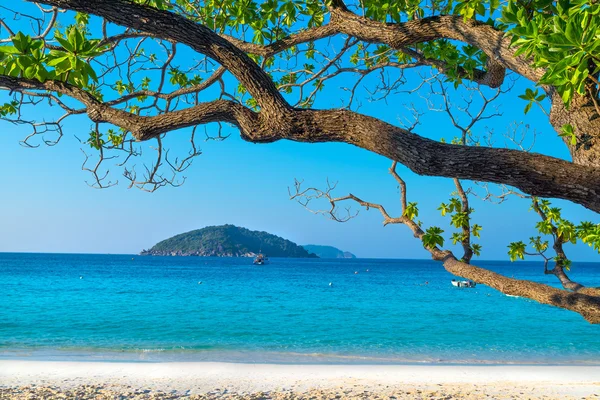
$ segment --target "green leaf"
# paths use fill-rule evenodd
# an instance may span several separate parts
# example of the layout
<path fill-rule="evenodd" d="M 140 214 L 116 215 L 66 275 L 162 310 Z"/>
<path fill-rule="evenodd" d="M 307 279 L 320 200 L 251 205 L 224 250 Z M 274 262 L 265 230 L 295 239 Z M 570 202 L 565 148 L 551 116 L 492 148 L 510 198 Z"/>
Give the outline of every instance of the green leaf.
<path fill-rule="evenodd" d="M 18 53 L 24 54 L 28 53 L 29 47 L 31 43 L 31 38 L 29 35 L 25 35 L 21 32 L 18 32 L 14 37 L 13 35 L 12 40 L 13 46 L 20 52 Z"/>
<path fill-rule="evenodd" d="M 508 249 L 509 247 L 508 254 L 510 258 L 510 261 L 514 261 L 519 258 L 523 260 L 524 258 L 525 249 L 525 245 L 526 244 L 521 241 L 518 242 L 514 242 L 509 244 Z"/>
<path fill-rule="evenodd" d="M 16 55 L 14 54 L 19 54 L 21 53 L 16 47 L 12 46 L 0 46 L 0 53 L 7 54 Z"/>
<path fill-rule="evenodd" d="M 477 224 L 473 224 L 471 228 L 471 231 L 474 237 L 480 238 L 480 232 L 482 229 L 482 227 L 481 226 Z"/>
<path fill-rule="evenodd" d="M 438 246 L 442 247 L 444 243 L 444 239 L 441 235 L 444 231 L 438 227 L 434 226 L 427 229 L 425 234 L 423 235 L 422 240 L 423 245 L 427 248 L 434 248 Z"/>
<path fill-rule="evenodd" d="M 438 210 L 441 211 L 441 215 L 444 216 L 449 212 L 450 212 L 450 209 L 448 205 L 444 203 L 441 203 L 440 207 L 438 207 Z"/>
<path fill-rule="evenodd" d="M 68 42 L 72 45 L 73 51 L 73 52 L 77 52 L 83 49 L 83 44 L 85 40 L 84 36 L 81 31 L 74 26 L 69 30 L 67 37 L 68 37 Z"/>
<path fill-rule="evenodd" d="M 66 51 L 70 53 L 74 53 L 75 50 L 69 41 L 57 36 L 55 38 L 59 43 Z"/>
<path fill-rule="evenodd" d="M 402 216 L 406 216 L 409 220 L 413 220 L 414 218 L 418 217 L 419 213 L 418 207 L 416 202 L 409 202 Z"/>
<path fill-rule="evenodd" d="M 50 59 L 46 64 L 47 65 L 52 67 L 56 66 L 61 63 L 65 61 L 65 60 L 69 60 L 70 56 L 67 55 L 67 56 L 58 57 Z"/>

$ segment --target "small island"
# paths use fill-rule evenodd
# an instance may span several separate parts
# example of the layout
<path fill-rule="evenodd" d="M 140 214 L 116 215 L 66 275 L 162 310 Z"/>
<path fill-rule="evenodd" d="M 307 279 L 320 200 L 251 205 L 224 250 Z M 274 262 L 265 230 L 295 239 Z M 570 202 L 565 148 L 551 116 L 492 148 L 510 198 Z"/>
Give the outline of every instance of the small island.
<path fill-rule="evenodd" d="M 316 254 L 320 258 L 348 258 L 353 259 L 357 257 L 353 253 L 341 250 L 335 247 L 331 246 L 317 245 L 311 244 L 301 246 L 309 252 Z"/>
<path fill-rule="evenodd" d="M 158 256 L 193 256 L 216 257 L 255 257 L 259 252 L 271 257 L 312 258 L 318 258 L 318 256 L 308 251 L 301 246 L 275 235 L 262 231 L 254 231 L 228 224 L 219 226 L 211 226 L 177 235 L 162 241 L 147 250 L 143 250 L 140 254 Z"/>

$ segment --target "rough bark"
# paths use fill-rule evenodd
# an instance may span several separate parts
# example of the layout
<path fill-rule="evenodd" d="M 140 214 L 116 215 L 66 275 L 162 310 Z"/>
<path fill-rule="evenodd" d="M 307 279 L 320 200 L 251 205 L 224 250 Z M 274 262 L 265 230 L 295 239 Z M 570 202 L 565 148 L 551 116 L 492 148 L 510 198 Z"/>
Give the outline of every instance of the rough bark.
<path fill-rule="evenodd" d="M 589 96 L 575 95 L 569 109 L 565 107 L 561 98 L 558 94 L 552 93 L 552 106 L 550 116 L 550 121 L 557 131 L 560 132 L 563 125 L 568 124 L 572 125 L 578 137 L 578 141 L 583 142 L 585 135 L 589 135 L 588 143 L 589 149 L 582 142 L 579 147 L 573 146 L 570 142 L 570 138 L 565 137 L 564 142 L 569 148 L 574 163 L 593 166 L 600 168 L 600 113 Z"/>
<path fill-rule="evenodd" d="M 499 183 L 509 180 L 509 185 L 514 186 L 530 194 L 545 192 L 539 197 L 555 197 L 572 200 L 595 211 L 600 211 L 600 169 L 577 165 L 557 159 L 538 154 L 495 148 L 473 147 L 444 144 L 412 134 L 380 120 L 348 111 L 338 110 L 328 111 L 312 110 L 298 111 L 297 129 L 287 139 L 312 142 L 337 141 L 346 142 L 377 153 L 404 164 L 418 174 L 443 176 L 471 180 Z"/>
<path fill-rule="evenodd" d="M 419 19 L 397 24 L 385 24 L 362 17 L 341 8 L 333 8 L 331 12 L 333 21 L 339 21 L 341 32 L 358 38 L 367 42 L 386 44 L 395 49 L 401 50 L 403 47 L 442 38 L 457 40 L 477 47 L 487 54 L 490 58 L 488 69 L 491 74 L 489 78 L 489 86 L 496 87 L 502 83 L 504 76 L 503 67 L 510 69 L 531 80 L 537 82 L 543 74 L 543 70 L 533 69 L 530 62 L 523 58 L 514 56 L 514 49 L 509 48 L 510 40 L 504 36 L 504 33 L 493 28 L 488 25 L 472 20 L 466 20 L 460 16 L 438 16 Z"/>
<path fill-rule="evenodd" d="M 541 69 L 532 67 L 532 61 L 522 56 L 514 57 L 515 48 L 511 47 L 509 37 L 488 25 L 472 20 L 466 20 L 459 16 L 439 16 L 419 19 L 399 24 L 385 24 L 359 16 L 346 10 L 342 6 L 331 9 L 333 24 L 338 25 L 340 31 L 368 42 L 377 43 L 384 43 L 398 50 L 402 50 L 405 46 L 442 38 L 452 39 L 473 45 L 488 55 L 489 59 L 486 73 L 477 70 L 474 79 L 478 83 L 493 87 L 499 87 L 504 80 L 505 68 L 513 71 L 537 84 L 545 71 Z M 544 89 L 551 98 L 551 114 L 550 121 L 556 132 L 560 134 L 563 124 L 572 124 L 579 136 L 589 134 L 588 148 L 573 146 L 565 139 L 574 163 L 589 166 L 600 167 L 600 112 L 598 104 L 594 104 L 590 92 L 584 96 L 576 95 L 569 109 L 566 108 L 561 98 L 552 87 L 545 86 Z M 444 65 L 437 65 L 442 71 Z"/>
<path fill-rule="evenodd" d="M 584 288 L 584 286 L 578 283 L 571 280 L 566 274 L 563 267 L 557 264 L 554 268 L 544 270 L 545 274 L 550 274 L 555 276 L 560 280 L 561 284 L 566 290 L 570 290 L 576 292 Z"/>

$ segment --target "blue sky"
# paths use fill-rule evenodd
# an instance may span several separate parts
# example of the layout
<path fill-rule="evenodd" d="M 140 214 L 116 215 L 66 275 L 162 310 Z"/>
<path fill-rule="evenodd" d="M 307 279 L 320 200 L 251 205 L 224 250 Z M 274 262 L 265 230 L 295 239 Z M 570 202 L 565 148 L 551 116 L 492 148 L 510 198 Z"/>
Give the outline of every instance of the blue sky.
<path fill-rule="evenodd" d="M 406 227 L 400 225 L 383 227 L 380 215 L 374 211 L 361 211 L 358 217 L 346 223 L 338 223 L 311 213 L 289 199 L 288 190 L 296 178 L 304 180 L 307 185 L 324 187 L 326 179 L 339 182 L 336 194 L 343 195 L 350 192 L 369 201 L 383 203 L 393 215 L 399 213 L 398 188 L 387 172 L 390 161 L 373 153 L 345 144 L 307 144 L 282 141 L 270 144 L 253 144 L 242 141 L 236 133 L 223 142 L 201 142 L 203 153 L 185 174 L 187 182 L 180 188 L 166 187 L 152 194 L 129 188 L 122 178 L 119 186 L 104 190 L 92 189 L 84 182 L 91 177 L 81 169 L 83 158 L 76 135 L 85 137 L 90 127 L 88 120 L 78 117 L 66 122 L 66 135 L 58 146 L 27 149 L 18 144 L 27 132 L 19 127 L 0 121 L 0 167 L 2 171 L 2 206 L 0 210 L 0 251 L 13 252 L 136 253 L 172 235 L 206 226 L 229 223 L 276 234 L 301 244 L 313 243 L 336 246 L 362 257 L 407 258 L 424 258 L 428 255 Z M 536 215 L 528 211 L 529 201 L 513 198 L 498 206 L 472 198 L 471 204 L 476 210 L 472 222 L 482 225 L 482 259 L 506 259 L 506 247 L 510 241 L 526 240 L 534 234 Z M 568 157 L 567 151 L 541 111 L 535 109 L 527 115 L 523 114 L 524 101 L 517 98 L 528 84 L 519 81 L 512 93 L 502 96 L 500 103 L 504 116 L 490 120 L 481 126 L 503 132 L 512 121 L 528 123 L 540 133 L 534 149 L 539 152 L 560 157 Z M 408 185 L 409 201 L 418 201 L 423 225 L 438 225 L 451 232 L 447 218 L 442 218 L 436 209 L 454 189 L 450 179 L 417 176 L 402 166 L 399 170 Z M 364 97 L 359 111 L 397 124 L 400 118 L 408 114 L 401 105 L 414 102 L 419 108 L 424 105 L 423 99 L 414 94 L 393 96 L 388 103 L 371 104 Z M 451 138 L 455 134 L 443 113 L 429 113 L 422 117 L 417 133 L 434 139 Z M 574 222 L 584 219 L 597 222 L 597 215 L 577 205 L 556 201 Z M 568 255 L 575 260 L 598 261 L 598 254 L 584 245 L 568 246 Z M 322 108 L 339 106 L 340 90 L 323 94 L 316 106 Z M 174 150 L 181 149 L 186 132 L 175 132 L 167 141 Z M 39 105 L 35 111 L 37 118 L 51 118 L 53 111 Z M 121 171 L 115 169 L 112 176 L 119 179 Z M 8 99 L 5 93 L 0 95 L 0 102 Z"/>
<path fill-rule="evenodd" d="M 382 226 L 379 213 L 362 211 L 358 217 L 346 223 L 338 223 L 310 213 L 288 198 L 287 188 L 298 178 L 311 185 L 323 187 L 327 178 L 339 182 L 337 193 L 341 195 L 351 192 L 370 201 L 383 203 L 391 211 L 399 212 L 397 186 L 387 173 L 388 159 L 346 144 L 304 144 L 283 141 L 265 145 L 246 143 L 234 135 L 225 141 L 202 143 L 203 153 L 186 173 L 187 182 L 180 188 L 163 188 L 153 194 L 127 188 L 125 183 L 106 190 L 92 189 L 86 185 L 87 173 L 81 170 L 82 156 L 79 143 L 74 137 L 81 127 L 69 123 L 66 137 L 58 146 L 28 149 L 18 145 L 22 132 L 3 123 L 0 145 L 3 150 L 0 165 L 3 171 L 3 206 L 0 210 L 0 251 L 122 253 L 136 253 L 171 235 L 210 225 L 229 223 L 270 232 L 300 243 L 312 243 L 332 245 L 364 257 L 422 258 L 428 256 L 405 226 Z M 526 239 L 533 234 L 535 215 L 528 211 L 528 202 L 515 198 L 496 206 L 473 198 L 472 205 L 477 209 L 472 219 L 483 226 L 483 259 L 505 259 L 506 245 L 512 240 Z M 419 177 L 402 167 L 400 171 L 407 182 L 410 200 L 419 202 L 422 221 L 448 227 L 448 222 L 435 210 L 453 189 L 451 180 L 442 178 Z M 558 201 L 572 220 L 594 219 L 595 215 L 582 207 Z M 570 256 L 577 260 L 596 260 L 599 256 L 585 246 L 569 249 Z M 438 128 L 435 121 L 430 121 L 418 131 L 435 133 Z M 543 134 L 544 140 L 556 142 L 554 133 L 548 127 Z M 537 117 L 536 124 L 543 125 L 545 119 Z"/>

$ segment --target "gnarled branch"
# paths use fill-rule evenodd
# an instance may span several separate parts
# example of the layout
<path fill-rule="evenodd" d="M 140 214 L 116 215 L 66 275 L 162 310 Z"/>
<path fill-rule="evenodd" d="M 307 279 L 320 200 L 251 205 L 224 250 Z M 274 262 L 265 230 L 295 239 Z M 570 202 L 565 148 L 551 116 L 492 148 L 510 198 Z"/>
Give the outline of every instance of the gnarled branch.
<path fill-rule="evenodd" d="M 264 111 L 255 112 L 234 101 L 218 100 L 200 104 L 186 109 L 168 112 L 155 116 L 139 116 L 125 111 L 112 108 L 100 102 L 88 93 L 72 85 L 55 81 L 40 82 L 32 80 L 0 76 L 0 86 L 11 90 L 24 89 L 50 90 L 68 95 L 84 103 L 87 107 L 87 113 L 94 122 L 109 122 L 130 131 L 139 140 L 148 140 L 168 131 L 211 122 L 227 122 L 238 126 L 245 140 L 258 143 L 267 143 L 285 139 L 302 142 L 344 142 L 369 150 L 404 164 L 419 175 L 438 176 L 511 185 L 531 195 L 566 199 L 583 205 L 592 210 L 600 212 L 600 169 L 577 165 L 553 157 L 507 149 L 462 146 L 437 142 L 408 132 L 378 119 L 347 110 L 291 109 L 275 119 L 273 113 Z"/>
<path fill-rule="evenodd" d="M 554 306 L 579 313 L 590 323 L 600 324 L 600 299 L 594 291 L 587 294 L 583 292 L 573 292 L 526 280 L 513 279 L 486 269 L 472 265 L 468 262 L 459 261 L 450 250 L 441 249 L 437 246 L 429 246 L 423 245 L 424 249 L 431 254 L 432 259 L 442 262 L 444 267 L 448 272 L 491 287 L 507 295 L 525 297 L 536 301 L 540 303 Z M 296 193 L 291 193 L 291 199 L 298 201 L 306 207 L 309 203 L 302 203 L 309 199 L 326 199 L 330 204 L 332 208 L 317 213 L 328 215 L 334 220 L 344 222 L 351 218 L 340 219 L 335 212 L 339 202 L 353 201 L 368 210 L 373 208 L 379 210 L 383 218 L 384 225 L 391 224 L 403 224 L 409 227 L 415 237 L 422 241 L 425 233 L 418 223 L 404 215 L 400 217 L 392 217 L 382 205 L 365 201 L 351 194 L 341 197 L 333 197 L 331 188 L 324 190 L 310 188 L 302 190 L 300 184 L 296 183 Z M 393 162 L 390 172 L 398 182 L 399 177 Z M 406 199 L 406 185 L 400 185 L 401 199 Z"/>

